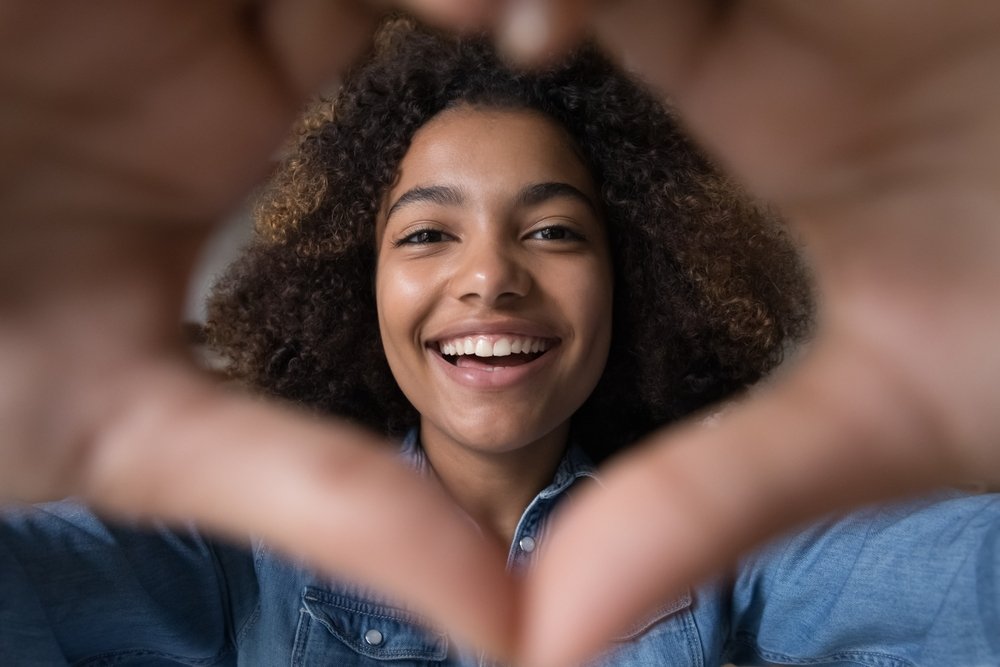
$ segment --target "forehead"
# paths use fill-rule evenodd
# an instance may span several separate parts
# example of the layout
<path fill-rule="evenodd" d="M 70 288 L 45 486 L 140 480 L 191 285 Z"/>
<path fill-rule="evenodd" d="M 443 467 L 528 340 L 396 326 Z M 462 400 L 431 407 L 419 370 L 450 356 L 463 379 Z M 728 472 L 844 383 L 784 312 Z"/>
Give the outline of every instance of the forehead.
<path fill-rule="evenodd" d="M 561 125 L 542 113 L 526 109 L 500 109 L 463 106 L 443 111 L 429 121 L 416 132 L 409 148 L 399 166 L 399 179 L 392 188 L 390 194 L 403 192 L 412 187 L 440 184 L 455 185 L 482 195 L 497 194 L 533 182 L 558 181 L 568 182 L 585 192 L 594 193 L 593 179 L 570 135 Z"/>

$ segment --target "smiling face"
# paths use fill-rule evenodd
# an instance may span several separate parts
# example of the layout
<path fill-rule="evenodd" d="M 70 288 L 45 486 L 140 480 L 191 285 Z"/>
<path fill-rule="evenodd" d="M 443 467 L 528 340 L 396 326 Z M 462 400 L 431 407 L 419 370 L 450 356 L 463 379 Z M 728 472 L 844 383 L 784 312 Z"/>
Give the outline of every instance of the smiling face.
<path fill-rule="evenodd" d="M 388 363 L 401 389 L 421 415 L 421 437 L 425 447 L 455 446 L 484 453 L 511 452 L 541 442 L 561 449 L 567 435 L 569 419 L 595 387 L 605 365 L 611 336 L 612 272 L 609 249 L 593 180 L 563 128 L 537 112 L 457 107 L 435 116 L 417 132 L 400 165 L 400 178 L 385 198 L 379 222 L 376 292 L 380 330 Z"/>

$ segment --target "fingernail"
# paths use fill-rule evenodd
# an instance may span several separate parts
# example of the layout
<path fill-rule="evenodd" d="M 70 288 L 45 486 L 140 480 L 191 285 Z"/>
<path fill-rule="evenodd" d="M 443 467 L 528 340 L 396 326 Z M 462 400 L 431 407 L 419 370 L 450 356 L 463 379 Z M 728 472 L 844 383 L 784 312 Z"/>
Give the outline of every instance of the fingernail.
<path fill-rule="evenodd" d="M 526 64 L 535 62 L 541 59 L 550 40 L 552 12 L 549 0 L 516 0 L 509 4 L 501 20 L 498 36 L 498 45 L 502 53 L 517 63 Z"/>

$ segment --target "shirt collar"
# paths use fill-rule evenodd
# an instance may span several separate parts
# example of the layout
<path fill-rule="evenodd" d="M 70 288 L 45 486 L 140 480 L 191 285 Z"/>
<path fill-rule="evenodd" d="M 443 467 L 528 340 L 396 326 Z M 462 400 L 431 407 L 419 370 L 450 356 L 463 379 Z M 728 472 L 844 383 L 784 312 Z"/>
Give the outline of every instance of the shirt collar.
<path fill-rule="evenodd" d="M 565 491 L 580 478 L 587 477 L 597 480 L 596 468 L 589 456 L 576 443 L 570 443 L 554 474 L 553 481 L 538 493 L 538 498 L 547 500 L 556 497 Z M 399 453 L 400 458 L 413 469 L 423 476 L 430 473 L 430 464 L 422 447 L 419 440 L 419 428 L 411 428 L 403 440 Z"/>

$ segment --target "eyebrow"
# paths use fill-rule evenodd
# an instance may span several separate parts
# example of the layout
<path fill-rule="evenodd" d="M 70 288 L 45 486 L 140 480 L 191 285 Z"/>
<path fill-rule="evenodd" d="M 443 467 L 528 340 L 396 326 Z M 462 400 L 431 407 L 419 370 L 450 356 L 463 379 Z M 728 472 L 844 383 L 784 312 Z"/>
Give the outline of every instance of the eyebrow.
<path fill-rule="evenodd" d="M 389 209 L 386 215 L 387 220 L 397 211 L 406 206 L 417 203 L 432 203 L 444 206 L 461 206 L 465 200 L 463 193 L 458 189 L 448 186 L 439 186 L 424 186 L 412 188 L 399 197 Z"/>
<path fill-rule="evenodd" d="M 526 207 L 534 206 L 555 198 L 568 198 L 576 200 L 588 206 L 595 215 L 599 213 L 597 206 L 587 195 L 577 188 L 565 182 L 544 182 L 528 186 L 521 191 L 517 198 L 517 205 Z"/>
<path fill-rule="evenodd" d="M 568 198 L 576 200 L 588 206 L 594 214 L 599 214 L 598 208 L 591 198 L 577 188 L 565 182 L 543 182 L 527 186 L 520 191 L 515 200 L 515 204 L 520 207 L 536 206 L 554 198 Z M 430 203 L 446 206 L 461 206 L 466 200 L 464 193 L 458 188 L 441 185 L 415 187 L 402 194 L 390 207 L 386 215 L 386 220 L 403 207 L 418 203 Z"/>

